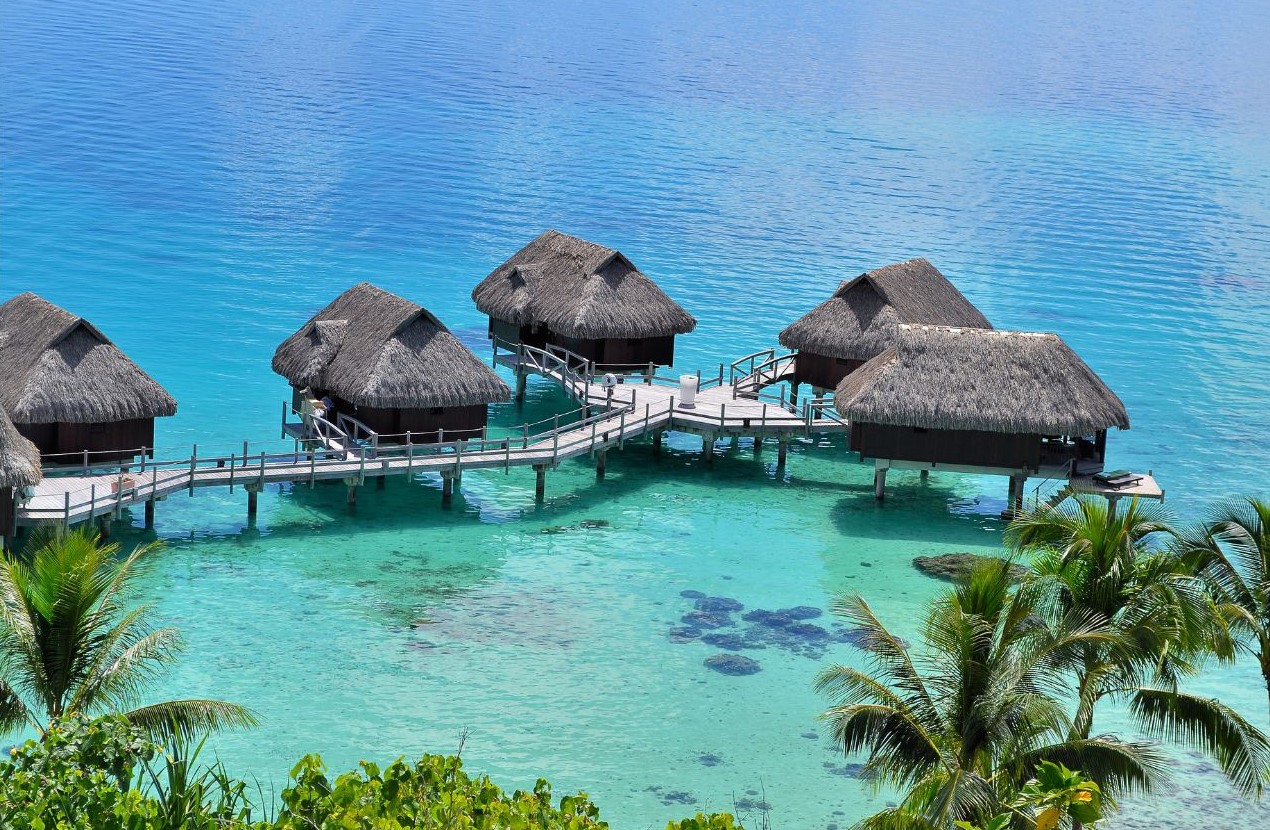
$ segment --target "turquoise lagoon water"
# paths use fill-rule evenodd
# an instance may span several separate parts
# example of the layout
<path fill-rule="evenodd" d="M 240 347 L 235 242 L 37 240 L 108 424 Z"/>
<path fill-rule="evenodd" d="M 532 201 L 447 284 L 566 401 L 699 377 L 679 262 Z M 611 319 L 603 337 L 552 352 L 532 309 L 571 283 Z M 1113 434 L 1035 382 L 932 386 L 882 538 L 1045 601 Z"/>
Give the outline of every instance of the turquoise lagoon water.
<path fill-rule="evenodd" d="M 285 384 L 268 370 L 274 346 L 342 288 L 365 278 L 424 303 L 484 354 L 483 323 L 467 299 L 472 284 L 543 228 L 554 227 L 620 248 L 700 318 L 698 330 L 679 342 L 679 369 L 707 368 L 774 342 L 777 331 L 854 273 L 913 255 L 932 258 L 998 326 L 1060 332 L 1126 401 L 1134 429 L 1111 437 L 1115 465 L 1154 469 L 1183 519 L 1226 494 L 1270 491 L 1265 435 L 1270 431 L 1270 51 L 1270 8 L 1261 2 L 1051 3 L 641 3 L 63 2 L 12 1 L 0 7 L 0 299 L 30 288 L 91 318 L 180 399 L 180 412 L 158 428 L 163 453 L 224 451 L 274 441 Z M 299 755 L 317 749 L 334 766 L 463 747 L 468 763 L 508 786 L 529 786 L 538 775 L 594 795 L 617 827 L 652 827 L 692 810 L 767 802 L 776 827 L 840 827 L 883 804 L 817 733 L 813 674 L 831 660 L 859 662 L 853 647 L 747 650 L 763 667 L 756 676 L 724 677 L 701 666 L 715 648 L 670 640 L 691 590 L 736 598 L 749 609 L 827 604 L 838 592 L 860 590 L 896 628 L 912 632 L 925 600 L 941 588 L 909 565 L 916 554 L 999 548 L 1005 481 L 952 475 L 894 476 L 884 507 L 870 497 L 871 474 L 835 440 L 797 443 L 784 472 L 744 443 L 704 467 L 697 439 L 676 436 L 659 461 L 640 443 L 613 457 L 603 483 L 580 461 L 549 476 L 547 503 L 536 507 L 528 471 L 470 473 L 451 510 L 441 510 L 438 481 L 395 479 L 347 512 L 340 487 L 270 489 L 255 528 L 246 528 L 242 493 L 204 492 L 160 504 L 157 532 L 169 545 L 147 586 L 164 616 L 187 635 L 188 654 L 161 691 L 236 699 L 261 713 L 262 728 L 216 742 L 228 765 L 278 787 Z M 1154 801 L 1132 803 L 1117 826 L 1266 821 L 1270 811 L 1237 801 L 1205 761 L 1179 751 L 1177 787 Z M 1264 687 L 1249 664 L 1211 670 L 1193 684 L 1266 722 Z M 508 426 L 567 407 L 559 393 L 536 383 L 523 413 L 504 406 L 495 419 Z M 123 522 L 115 531 L 129 542 L 146 536 Z"/>

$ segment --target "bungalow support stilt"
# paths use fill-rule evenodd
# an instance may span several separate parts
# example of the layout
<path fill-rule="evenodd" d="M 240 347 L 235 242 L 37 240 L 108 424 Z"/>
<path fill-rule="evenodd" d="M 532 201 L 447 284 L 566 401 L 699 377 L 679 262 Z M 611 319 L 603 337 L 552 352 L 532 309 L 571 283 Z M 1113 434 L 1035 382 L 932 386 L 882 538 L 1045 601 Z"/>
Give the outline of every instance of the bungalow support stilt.
<path fill-rule="evenodd" d="M 99 535 L 102 542 L 109 540 L 111 533 L 111 514 L 107 513 L 100 517 L 99 526 Z"/>
<path fill-rule="evenodd" d="M 258 495 L 261 488 L 258 483 L 247 483 L 244 488 L 247 493 L 247 516 L 249 525 L 254 523 L 256 519 L 258 511 Z"/>
<path fill-rule="evenodd" d="M 607 453 L 605 449 L 600 449 L 596 454 L 596 476 L 597 480 L 602 480 L 605 478 L 606 468 L 606 455 Z"/>
<path fill-rule="evenodd" d="M 523 403 L 525 395 L 527 383 L 527 378 L 528 374 L 526 370 L 518 367 L 515 371 L 515 399 L 517 403 Z"/>
<path fill-rule="evenodd" d="M 385 489 L 386 485 L 386 481 L 387 477 L 382 475 L 376 478 L 376 490 L 381 491 Z"/>
<path fill-rule="evenodd" d="M 929 469 L 922 469 L 920 472 L 920 479 L 922 483 L 927 483 L 929 480 Z"/>
<path fill-rule="evenodd" d="M 144 505 L 144 528 L 151 531 L 155 525 L 155 505 L 156 503 L 154 499 L 148 499 Z"/>
<path fill-rule="evenodd" d="M 753 440 L 753 449 L 755 454 L 757 455 L 761 453 L 763 444 L 763 440 L 762 436 L 756 436 Z"/>
<path fill-rule="evenodd" d="M 778 468 L 782 468 L 786 465 L 788 450 L 788 438 L 783 436 L 778 439 L 778 453 L 777 464 Z"/>
<path fill-rule="evenodd" d="M 540 503 L 545 499 L 545 488 L 547 465 L 539 464 L 533 466 L 536 478 L 535 485 L 535 500 Z"/>
<path fill-rule="evenodd" d="M 452 500 L 454 491 L 454 474 L 450 471 L 442 471 L 441 475 L 442 479 L 442 503 L 443 507 L 448 507 L 452 504 Z"/>
<path fill-rule="evenodd" d="M 653 457 L 660 457 L 662 448 L 664 430 L 658 430 L 653 433 L 652 444 L 652 453 Z"/>
<path fill-rule="evenodd" d="M 714 446 L 716 438 L 715 433 L 705 433 L 703 436 L 703 452 L 706 466 L 713 466 Z"/>
<path fill-rule="evenodd" d="M 358 490 L 361 483 L 360 479 L 356 478 L 347 478 L 343 480 L 347 488 L 346 499 L 346 505 L 350 510 L 356 507 Z"/>
<path fill-rule="evenodd" d="M 880 466 L 875 469 L 875 499 L 878 501 L 883 501 L 885 497 L 885 485 L 887 474 L 889 468 L 884 466 Z"/>

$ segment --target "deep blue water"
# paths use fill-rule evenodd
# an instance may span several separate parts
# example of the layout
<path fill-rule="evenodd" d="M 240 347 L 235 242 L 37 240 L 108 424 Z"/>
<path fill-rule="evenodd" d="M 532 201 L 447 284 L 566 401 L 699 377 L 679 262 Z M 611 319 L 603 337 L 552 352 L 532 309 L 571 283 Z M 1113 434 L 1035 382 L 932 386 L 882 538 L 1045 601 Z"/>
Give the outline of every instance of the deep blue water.
<path fill-rule="evenodd" d="M 1134 428 L 1111 437 L 1113 464 L 1154 470 L 1182 518 L 1197 518 L 1214 498 L 1270 490 L 1270 4 L 1259 2 L 836 3 L 508 2 L 9 2 L 0 7 L 0 299 L 31 289 L 92 319 L 175 395 L 181 412 L 161 424 L 158 444 L 172 451 L 274 437 L 285 385 L 268 370 L 274 346 L 344 287 L 364 278 L 423 303 L 476 347 L 484 327 L 467 294 L 481 276 L 549 226 L 619 248 L 700 319 L 677 349 L 681 367 L 711 366 L 772 343 L 782 327 L 860 271 L 917 255 L 932 259 L 999 327 L 1059 332 L 1125 400 Z M 867 788 L 840 776 L 808 782 L 796 731 L 817 709 L 805 687 L 819 664 L 802 659 L 764 671 L 770 687 L 719 686 L 753 721 L 721 722 L 663 674 L 679 659 L 650 621 L 627 628 L 610 609 L 674 603 L 679 589 L 785 566 L 751 560 L 786 540 L 803 581 L 750 586 L 759 600 L 820 603 L 848 586 L 842 551 L 870 551 L 870 587 L 903 616 L 935 587 L 894 592 L 917 546 L 994 544 L 1005 481 L 947 476 L 946 489 L 892 499 L 884 516 L 850 494 L 866 480 L 838 446 L 799 448 L 776 497 L 752 461 L 706 476 L 687 443 L 673 471 L 616 458 L 603 491 L 575 469 L 551 488 L 581 502 L 534 511 L 522 477 L 475 478 L 463 510 L 439 519 L 431 493 L 384 496 L 350 520 L 328 503 L 285 491 L 264 500 L 260 533 L 242 530 L 241 504 L 216 493 L 162 505 L 159 530 L 174 546 L 156 585 L 192 642 L 178 685 L 251 702 L 268 718 L 258 739 L 289 755 L 319 747 L 341 762 L 441 746 L 459 725 L 473 725 L 472 762 L 517 785 L 540 772 L 599 794 L 624 826 L 654 825 L 687 809 L 645 789 L 685 779 L 714 807 L 762 780 L 782 826 L 819 826 L 861 814 Z M 564 565 L 575 622 L 589 611 L 597 647 L 560 665 L 599 685 L 654 636 L 648 698 L 628 723 L 565 723 L 574 707 L 607 694 L 594 686 L 563 696 L 507 651 L 515 625 L 475 647 L 484 591 L 519 585 L 515 607 L 540 620 L 522 592 Z M 398 632 L 373 613 L 341 623 L 351 651 L 298 657 L 316 635 L 295 628 L 301 606 L 330 621 L 340 609 L 365 606 L 388 614 L 403 584 L 350 573 L 401 567 L 378 535 L 388 531 L 453 563 L 415 566 L 426 591 L 411 608 L 450 616 L 457 653 L 516 683 L 463 683 L 441 658 L 389 668 L 347 656 L 365 648 L 391 650 Z M 1152 815 L 1251 815 L 1198 771 Z M 571 510 L 606 510 L 629 520 L 602 544 L 527 536 Z M 1264 721 L 1266 705 L 1253 672 L 1241 667 L 1213 671 L 1198 682 Z M 228 739 L 222 749 L 236 764 L 277 779 L 287 764 L 249 740 Z M 672 586 L 646 551 L 675 548 L 686 533 L 703 546 Z M 744 760 L 709 771 L 693 763 L 698 732 Z M 273 675 L 224 651 L 270 650 Z M 448 715 L 435 699 L 458 687 L 474 702 Z M 450 585 L 453 567 L 486 574 L 467 587 Z M 323 571 L 331 543 L 358 554 Z M 304 675 L 316 659 L 332 679 L 315 689 Z M 366 688 L 392 675 L 364 720 Z M 402 699 L 414 694 L 420 708 L 402 725 Z M 480 745 L 481 728 L 516 747 Z"/>

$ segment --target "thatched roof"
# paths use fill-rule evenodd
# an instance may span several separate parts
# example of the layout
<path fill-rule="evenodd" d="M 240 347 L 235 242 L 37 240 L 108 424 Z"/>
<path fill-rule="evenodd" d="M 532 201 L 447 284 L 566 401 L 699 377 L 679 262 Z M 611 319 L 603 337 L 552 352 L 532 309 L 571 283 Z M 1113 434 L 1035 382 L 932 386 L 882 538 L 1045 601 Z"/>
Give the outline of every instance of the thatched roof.
<path fill-rule="evenodd" d="M 927 260 L 918 258 L 867 272 L 841 285 L 831 297 L 781 332 L 778 341 L 788 348 L 841 359 L 868 360 L 893 345 L 896 325 L 901 323 L 958 326 L 991 330 L 990 322 Z"/>
<path fill-rule="evenodd" d="M 395 409 L 471 406 L 509 400 L 512 393 L 504 382 L 470 350 L 457 340 L 437 318 L 415 303 L 364 282 L 344 292 L 279 346 L 272 361 L 272 368 L 295 386 L 326 390 L 354 404 L 376 408 Z"/>
<path fill-rule="evenodd" d="M 493 271 L 471 293 L 480 312 L 519 325 L 545 325 L 562 336 L 584 339 L 643 338 L 687 333 L 695 329 L 696 321 L 620 252 L 549 229 Z"/>
<path fill-rule="evenodd" d="M 42 476 L 39 452 L 35 445 L 19 433 L 5 411 L 0 407 L 0 488 L 18 488 L 38 483 Z"/>
<path fill-rule="evenodd" d="M 173 415 L 178 407 L 175 400 L 91 323 L 27 291 L 0 305 L 0 402 L 15 423 L 100 423 Z"/>
<path fill-rule="evenodd" d="M 1082 435 L 1116 426 L 1128 430 L 1130 423 L 1123 403 L 1057 335 L 1048 334 L 900 325 L 895 346 L 864 364 L 840 383 L 835 394 L 835 406 L 849 421 L 937 429 L 975 430 L 1019 434 Z"/>

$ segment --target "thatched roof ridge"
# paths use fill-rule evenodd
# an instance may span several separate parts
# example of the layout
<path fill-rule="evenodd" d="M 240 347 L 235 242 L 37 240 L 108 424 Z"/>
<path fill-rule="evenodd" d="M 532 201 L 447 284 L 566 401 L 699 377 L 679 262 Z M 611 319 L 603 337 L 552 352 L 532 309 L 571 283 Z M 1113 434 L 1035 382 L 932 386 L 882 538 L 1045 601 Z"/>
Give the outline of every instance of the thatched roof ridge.
<path fill-rule="evenodd" d="M 470 406 L 510 400 L 511 393 L 506 384 L 427 310 L 408 300 L 363 282 L 345 291 L 279 346 L 272 361 L 273 369 L 296 386 L 326 390 L 359 406 L 405 409 Z"/>
<path fill-rule="evenodd" d="M 0 305 L 0 403 L 15 423 L 99 423 L 174 415 L 178 404 L 165 390 L 89 322 L 27 291 Z"/>
<path fill-rule="evenodd" d="M 870 271 L 840 285 L 833 295 L 780 333 L 779 342 L 787 348 L 843 359 L 868 360 L 891 346 L 894 341 L 895 326 L 901 323 L 957 326 L 991 330 L 991 324 L 938 269 L 925 259 L 918 258 Z"/>
<path fill-rule="evenodd" d="M 938 429 L 975 430 L 1018 434 L 1083 435 L 1114 426 L 1128 430 L 1130 423 L 1123 403 L 1063 340 L 1054 334 L 899 325 L 895 345 L 842 380 L 835 393 L 835 406 L 849 421 Z"/>
<path fill-rule="evenodd" d="M 42 477 L 39 451 L 34 444 L 20 434 L 4 410 L 0 407 L 0 488 L 17 488 L 37 484 Z"/>
<path fill-rule="evenodd" d="M 694 329 L 697 321 L 618 251 L 549 229 L 516 253 L 477 285 L 471 295 L 481 313 L 519 325 L 546 325 L 553 331 L 564 336 L 585 339 L 654 337 L 688 333 Z"/>

